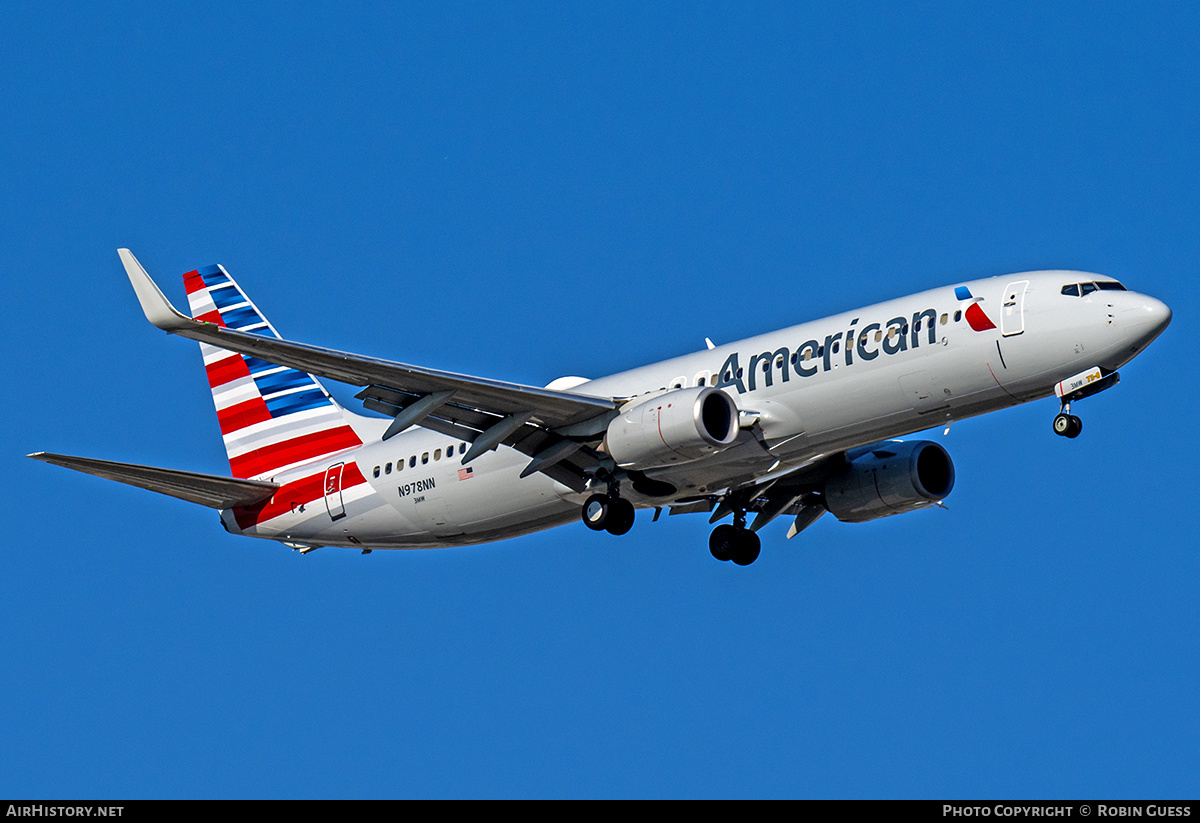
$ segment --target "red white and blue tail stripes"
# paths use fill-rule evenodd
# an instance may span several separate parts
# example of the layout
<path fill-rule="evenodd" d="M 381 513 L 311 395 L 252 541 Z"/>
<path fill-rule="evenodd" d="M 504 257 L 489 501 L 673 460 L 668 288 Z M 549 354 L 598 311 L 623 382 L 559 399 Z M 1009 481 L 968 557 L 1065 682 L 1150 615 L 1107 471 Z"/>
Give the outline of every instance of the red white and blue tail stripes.
<path fill-rule="evenodd" d="M 342 410 L 312 375 L 201 343 L 201 350 L 233 476 L 244 478 L 265 478 L 282 471 L 359 446 L 363 442 L 346 421 Z M 196 319 L 245 332 L 279 337 L 276 331 L 221 266 L 209 266 L 184 275 L 191 312 Z"/>

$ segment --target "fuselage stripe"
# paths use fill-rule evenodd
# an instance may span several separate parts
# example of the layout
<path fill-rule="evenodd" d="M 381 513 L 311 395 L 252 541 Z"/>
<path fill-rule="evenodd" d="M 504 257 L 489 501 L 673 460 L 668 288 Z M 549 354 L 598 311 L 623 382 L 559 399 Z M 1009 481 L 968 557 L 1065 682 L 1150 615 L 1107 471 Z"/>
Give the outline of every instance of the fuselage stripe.
<path fill-rule="evenodd" d="M 264 446 L 242 455 L 229 458 L 234 477 L 249 478 L 265 474 L 285 466 L 310 460 L 329 454 L 362 445 L 362 442 L 349 426 L 343 425 L 336 428 L 317 432 Z"/>
<path fill-rule="evenodd" d="M 232 509 L 238 526 L 244 529 L 267 521 L 292 511 L 293 507 L 320 502 L 325 494 L 325 477 L 326 471 L 323 467 L 319 472 L 291 482 L 284 485 L 268 500 L 254 507 L 240 507 Z M 366 483 L 366 479 L 355 462 L 346 462 L 341 473 L 341 490 L 343 494 L 350 489 Z"/>

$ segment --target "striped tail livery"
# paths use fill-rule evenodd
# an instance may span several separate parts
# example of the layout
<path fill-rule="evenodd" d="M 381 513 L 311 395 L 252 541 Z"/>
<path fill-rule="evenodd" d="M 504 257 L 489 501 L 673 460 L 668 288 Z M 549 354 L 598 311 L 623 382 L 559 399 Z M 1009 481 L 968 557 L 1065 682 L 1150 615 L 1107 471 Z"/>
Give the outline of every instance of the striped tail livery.
<path fill-rule="evenodd" d="M 288 469 L 363 445 L 361 439 L 347 421 L 347 414 L 314 377 L 306 373 L 199 342 L 232 474 L 237 478 L 264 479 Z M 223 267 L 214 265 L 183 275 L 192 314 L 196 320 L 235 330 L 279 338 L 276 331 Z"/>

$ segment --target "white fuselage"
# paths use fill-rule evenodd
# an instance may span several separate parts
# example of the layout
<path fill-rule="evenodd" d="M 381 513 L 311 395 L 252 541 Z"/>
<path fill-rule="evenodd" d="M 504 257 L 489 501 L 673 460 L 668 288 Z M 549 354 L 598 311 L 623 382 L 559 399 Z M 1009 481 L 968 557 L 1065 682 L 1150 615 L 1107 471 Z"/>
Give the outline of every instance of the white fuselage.
<path fill-rule="evenodd" d="M 1076 272 L 1051 271 L 1008 275 L 931 290 L 582 383 L 570 389 L 575 393 L 642 401 L 678 388 L 714 385 L 730 393 L 750 425 L 734 445 L 714 456 L 644 473 L 677 488 L 676 494 L 649 499 L 624 486 L 621 493 L 638 506 L 666 506 L 676 499 L 714 493 L 800 467 L 823 456 L 1051 395 L 1057 382 L 1096 365 L 1114 371 L 1134 357 L 1164 328 L 1171 312 L 1158 300 L 1131 291 L 1097 290 L 1081 297 L 1061 293 L 1064 285 L 1108 278 Z M 305 545 L 337 545 L 370 548 L 421 548 L 481 543 L 532 532 L 576 520 L 584 496 L 541 474 L 519 478 L 530 457 L 503 446 L 462 467 L 463 442 L 416 426 L 384 442 L 380 438 L 389 421 L 358 416 L 353 421 L 365 445 L 322 463 L 355 465 L 364 480 L 242 531 L 229 510 L 221 518 L 230 531 Z M 976 330 L 965 313 L 973 303 L 995 328 Z M 280 484 L 315 470 L 308 465 L 273 479 Z"/>

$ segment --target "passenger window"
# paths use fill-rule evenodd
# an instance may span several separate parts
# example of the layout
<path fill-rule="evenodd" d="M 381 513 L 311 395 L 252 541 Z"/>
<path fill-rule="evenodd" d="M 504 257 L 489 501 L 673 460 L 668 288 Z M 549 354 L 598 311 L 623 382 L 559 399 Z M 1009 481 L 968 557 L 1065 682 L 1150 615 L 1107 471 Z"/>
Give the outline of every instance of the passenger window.
<path fill-rule="evenodd" d="M 446 454 L 448 459 L 454 455 L 454 445 L 447 446 L 447 450 Z"/>
<path fill-rule="evenodd" d="M 392 464 L 393 463 L 389 462 L 385 464 L 384 473 L 389 476 L 392 472 Z"/>
<path fill-rule="evenodd" d="M 440 461 L 441 457 L 441 450 L 440 448 L 435 450 L 434 456 L 434 460 L 436 461 Z"/>
<path fill-rule="evenodd" d="M 467 445 L 465 442 L 459 444 L 460 448 L 460 452 L 461 454 L 465 454 L 467 450 Z"/>
<path fill-rule="evenodd" d="M 954 322 L 960 322 L 962 315 L 962 310 L 956 310 L 954 317 Z"/>
<path fill-rule="evenodd" d="M 706 378 L 704 377 L 699 377 L 697 385 L 701 387 L 702 387 L 706 385 Z"/>
<path fill-rule="evenodd" d="M 874 341 L 877 343 L 881 342 L 883 337 L 883 332 L 880 330 L 876 330 L 874 337 Z"/>
<path fill-rule="evenodd" d="M 377 478 L 380 477 L 380 468 L 379 466 L 375 466 L 373 472 L 373 477 Z"/>
<path fill-rule="evenodd" d="M 410 456 L 409 463 L 410 468 L 411 468 L 415 467 L 416 463 L 416 456 L 414 455 Z"/>
<path fill-rule="evenodd" d="M 1062 286 L 1061 293 L 1064 295 L 1077 297 L 1080 296 L 1078 284 L 1073 284 L 1069 285 Z"/>
<path fill-rule="evenodd" d="M 429 462 L 429 457 L 430 457 L 429 453 L 423 453 L 421 460 L 423 466 Z"/>

